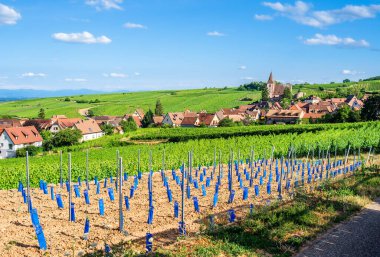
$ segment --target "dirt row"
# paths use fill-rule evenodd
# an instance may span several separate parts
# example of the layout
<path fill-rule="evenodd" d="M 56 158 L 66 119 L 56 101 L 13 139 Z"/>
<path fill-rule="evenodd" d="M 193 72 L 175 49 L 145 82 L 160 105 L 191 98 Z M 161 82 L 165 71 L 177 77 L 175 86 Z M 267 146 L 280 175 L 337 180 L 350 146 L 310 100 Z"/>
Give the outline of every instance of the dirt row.
<path fill-rule="evenodd" d="M 164 186 L 159 172 L 155 172 L 153 176 L 154 219 L 152 225 L 147 225 L 149 203 L 148 202 L 148 174 L 143 174 L 134 197 L 130 199 L 130 210 L 127 211 L 124 204 L 123 213 L 125 221 L 124 228 L 127 233 L 118 232 L 119 222 L 118 195 L 115 189 L 115 202 L 109 199 L 107 188 L 103 188 L 103 181 L 101 181 L 100 194 L 96 195 L 96 186 L 91 181 L 89 194 L 91 203 L 87 205 L 83 196 L 85 184 L 80 187 L 81 197 L 77 198 L 73 195 L 73 200 L 75 204 L 76 222 L 69 222 L 68 195 L 66 188 L 61 189 L 59 185 L 48 185 L 55 187 L 55 193 L 61 193 L 64 204 L 64 209 L 58 209 L 56 201 L 50 199 L 50 187 L 48 196 L 38 188 L 31 190 L 33 205 L 38 211 L 39 218 L 48 246 L 48 250 L 44 251 L 39 250 L 35 232 L 31 222 L 31 218 L 23 201 L 21 193 L 14 190 L 0 191 L 0 233 L 0 256 L 40 256 L 44 254 L 52 256 L 79 256 L 97 249 L 104 249 L 104 244 L 115 245 L 130 241 L 140 250 L 145 250 L 145 236 L 148 231 L 154 235 L 154 248 L 163 246 L 174 242 L 179 235 L 178 228 L 179 218 L 175 218 L 173 204 L 177 200 L 181 209 L 181 189 L 172 178 L 172 171 L 166 171 L 173 197 L 173 202 L 169 203 L 166 190 Z M 250 204 L 259 205 L 269 204 L 271 199 L 277 199 L 278 195 L 277 190 L 276 176 L 273 168 L 272 195 L 266 195 L 266 187 L 270 169 L 267 165 L 267 175 L 262 186 L 258 197 L 254 197 L 254 187 L 250 187 L 243 173 L 245 167 L 249 170 L 246 165 L 241 165 L 240 170 L 244 186 L 249 188 L 248 200 L 243 200 L 243 191 L 240 187 L 234 169 L 233 176 L 233 188 L 236 192 L 234 203 L 228 204 L 229 193 L 227 175 L 227 166 L 223 167 L 223 176 L 219 190 L 218 205 L 213 209 L 212 204 L 217 180 L 218 168 L 210 186 L 206 188 L 207 196 L 202 196 L 201 186 L 210 175 L 212 168 L 207 169 L 207 174 L 203 182 L 199 182 L 199 189 L 195 189 L 193 184 L 191 188 L 191 198 L 185 200 L 185 218 L 187 233 L 196 235 L 207 222 L 210 214 L 215 214 L 215 222 L 220 223 L 227 222 L 228 210 L 234 209 L 238 220 L 248 213 Z M 133 176 L 123 183 L 123 194 L 129 196 L 130 188 L 133 184 Z M 82 240 L 86 216 L 90 221 L 90 232 L 87 240 Z M 99 214 L 98 199 L 103 198 L 105 207 L 105 214 L 102 218 Z M 192 196 L 198 197 L 200 213 L 195 212 Z M 263 165 L 259 176 L 254 181 L 254 185 L 259 184 L 259 178 L 263 171 Z M 305 185 L 314 186 L 316 184 L 307 184 L 307 170 L 305 170 Z M 176 169 L 176 174 L 180 176 L 180 171 Z M 296 176 L 294 171 L 293 181 Z"/>

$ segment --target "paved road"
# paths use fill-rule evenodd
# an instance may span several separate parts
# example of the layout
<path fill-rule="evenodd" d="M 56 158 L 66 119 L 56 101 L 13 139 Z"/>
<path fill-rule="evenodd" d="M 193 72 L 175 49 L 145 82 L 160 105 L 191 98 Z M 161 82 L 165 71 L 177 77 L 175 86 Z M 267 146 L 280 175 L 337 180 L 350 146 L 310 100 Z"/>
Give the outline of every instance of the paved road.
<path fill-rule="evenodd" d="M 347 221 L 342 223 L 331 229 L 312 242 L 298 253 L 295 257 L 380 257 L 380 198 L 373 203 L 369 205 L 357 215 Z"/>

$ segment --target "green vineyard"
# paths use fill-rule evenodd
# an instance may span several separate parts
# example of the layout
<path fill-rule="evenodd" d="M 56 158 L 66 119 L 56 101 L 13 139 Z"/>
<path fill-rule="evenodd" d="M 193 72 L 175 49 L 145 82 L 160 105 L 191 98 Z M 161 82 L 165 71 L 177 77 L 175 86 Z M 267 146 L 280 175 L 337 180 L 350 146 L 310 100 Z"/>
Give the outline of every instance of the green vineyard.
<path fill-rule="evenodd" d="M 250 149 L 254 148 L 256 158 L 269 157 L 272 146 L 275 146 L 275 156 L 286 155 L 290 145 L 295 147 L 297 156 L 306 156 L 310 149 L 314 147 L 316 156 L 319 150 L 326 150 L 330 148 L 332 154 L 335 147 L 340 155 L 349 144 L 355 151 L 361 148 L 362 153 L 372 147 L 378 150 L 380 138 L 380 122 L 331 125 L 324 125 L 324 130 L 306 130 L 302 132 L 289 130 L 288 133 L 278 135 L 274 134 L 261 135 L 231 136 L 227 138 L 203 139 L 194 139 L 183 142 L 172 142 L 154 145 L 130 145 L 122 147 L 112 147 L 101 149 L 91 149 L 89 153 L 89 173 L 91 179 L 95 177 L 102 178 L 116 173 L 116 151 L 119 150 L 124 162 L 126 171 L 130 174 L 136 174 L 137 168 L 138 151 L 141 150 L 141 168 L 143 172 L 148 171 L 148 164 L 149 152 L 152 151 L 153 161 L 153 169 L 158 171 L 162 166 L 162 156 L 165 148 L 165 158 L 166 168 L 177 168 L 187 157 L 187 152 L 191 149 L 194 153 L 194 162 L 198 165 L 208 165 L 212 163 L 215 149 L 222 152 L 222 161 L 227 162 L 230 149 L 236 153 L 240 150 L 242 158 L 248 158 Z M 40 179 L 44 179 L 51 184 L 59 182 L 60 166 L 60 158 L 58 154 L 36 157 L 30 157 L 31 186 L 37 186 Z M 0 168 L 0 189 L 16 188 L 19 180 L 25 180 L 25 160 L 21 158 L 2 160 Z M 86 165 L 86 153 L 82 151 L 72 152 L 73 172 L 73 177 L 84 176 Z M 63 169 L 64 179 L 67 175 L 67 154 L 64 153 Z M 272 127 L 277 130 L 282 127 Z"/>

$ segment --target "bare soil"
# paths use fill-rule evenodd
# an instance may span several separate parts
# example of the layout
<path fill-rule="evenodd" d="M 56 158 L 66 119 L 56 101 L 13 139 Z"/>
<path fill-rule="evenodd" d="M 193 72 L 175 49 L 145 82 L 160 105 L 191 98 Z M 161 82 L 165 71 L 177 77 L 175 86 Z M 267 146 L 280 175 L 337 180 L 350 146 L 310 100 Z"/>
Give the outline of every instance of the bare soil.
<path fill-rule="evenodd" d="M 139 186 L 134 196 L 130 201 L 131 210 L 127 211 L 123 201 L 124 227 L 128 234 L 126 235 L 118 231 L 119 210 L 118 205 L 118 195 L 113 184 L 115 201 L 110 201 L 107 191 L 101 180 L 101 193 L 96 196 L 96 187 L 93 180 L 90 184 L 90 205 L 86 205 L 83 194 L 85 183 L 80 187 L 81 197 L 76 199 L 73 191 L 73 200 L 75 204 L 76 222 L 69 222 L 68 195 L 65 185 L 61 190 L 59 185 L 49 185 L 49 194 L 45 195 L 42 190 L 37 188 L 31 190 L 33 205 L 38 211 L 39 219 L 44 232 L 48 247 L 46 251 L 39 250 L 38 243 L 30 215 L 27 211 L 27 204 L 23 203 L 22 194 L 16 190 L 0 190 L 0 249 L 0 256 L 79 256 L 85 253 L 104 248 L 104 243 L 112 245 L 123 244 L 129 241 L 139 250 L 145 250 L 145 234 L 150 231 L 154 236 L 154 248 L 160 247 L 171 244 L 176 241 L 179 235 L 178 226 L 181 215 L 181 209 L 179 214 L 179 219 L 174 217 L 173 203 L 177 200 L 181 208 L 181 189 L 172 178 L 171 171 L 166 171 L 173 197 L 173 202 L 169 203 L 166 190 L 164 186 L 159 172 L 155 172 L 153 176 L 154 220 L 151 226 L 147 225 L 148 213 L 148 176 L 146 172 L 139 182 Z M 266 193 L 266 182 L 269 176 L 269 171 L 267 166 L 267 176 L 260 188 L 260 197 L 254 197 L 254 189 L 245 178 L 242 170 L 245 165 L 241 165 L 241 174 L 245 186 L 249 187 L 249 200 L 243 200 L 243 191 L 239 186 L 235 171 L 233 175 L 233 187 L 236 192 L 233 204 L 227 204 L 229 196 L 227 177 L 227 167 L 224 166 L 224 175 L 219 191 L 218 205 L 212 209 L 212 204 L 217 180 L 218 168 L 210 187 L 206 188 L 207 196 L 203 197 L 201 187 L 213 169 L 209 168 L 203 182 L 199 182 L 199 189 L 195 189 L 193 184 L 191 188 L 191 198 L 185 200 L 185 218 L 187 232 L 191 235 L 198 233 L 207 222 L 209 214 L 216 214 L 215 223 L 227 223 L 228 210 L 234 209 L 238 220 L 249 212 L 249 206 L 252 202 L 255 206 L 268 204 L 268 199 L 278 197 L 275 172 L 273 167 L 272 193 L 269 197 Z M 54 186 L 55 193 L 61 193 L 64 204 L 64 209 L 58 209 L 56 201 L 50 199 L 50 186 Z M 130 188 L 134 182 L 131 175 L 123 186 L 123 194 L 129 196 Z M 86 216 L 90 221 L 90 232 L 87 240 L 82 239 Z M 104 198 L 105 212 L 105 217 L 99 215 L 98 199 Z M 195 213 L 192 196 L 197 196 L 201 213 Z M 254 181 L 254 185 L 259 183 L 259 176 Z M 307 168 L 305 174 L 305 186 L 307 179 Z M 180 171 L 176 169 L 176 174 L 180 176 Z M 111 186 L 108 179 L 108 187 Z"/>

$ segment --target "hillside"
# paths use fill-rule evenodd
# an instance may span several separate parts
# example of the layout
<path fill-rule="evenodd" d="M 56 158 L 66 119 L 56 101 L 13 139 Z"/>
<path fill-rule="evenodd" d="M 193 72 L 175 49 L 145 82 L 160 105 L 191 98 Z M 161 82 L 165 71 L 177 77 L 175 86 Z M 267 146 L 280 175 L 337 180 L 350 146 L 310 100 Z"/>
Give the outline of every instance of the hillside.
<path fill-rule="evenodd" d="M 207 89 L 152 91 L 125 93 L 96 94 L 72 96 L 68 98 L 64 97 L 56 97 L 5 102 L 0 103 L 0 115 L 7 115 L 32 118 L 36 117 L 40 108 L 44 108 L 47 117 L 57 114 L 64 114 L 69 117 L 80 117 L 79 110 L 84 109 L 91 108 L 95 115 L 121 115 L 132 112 L 137 108 L 141 108 L 146 111 L 150 108 L 154 109 L 156 100 L 160 99 L 164 107 L 164 112 L 182 111 L 188 109 L 195 111 L 206 110 L 213 113 L 223 107 L 228 108 L 250 103 L 249 99 L 255 101 L 260 99 L 261 95 L 261 91 L 238 91 L 237 88 L 210 88 Z M 323 97 L 330 97 L 338 93 L 345 97 L 348 94 L 362 95 L 366 91 L 376 92 L 380 91 L 380 81 L 369 81 L 344 83 L 293 85 L 293 94 L 299 90 L 306 93 L 306 95 L 317 95 Z M 242 101 L 243 98 L 248 98 L 248 101 Z"/>
<path fill-rule="evenodd" d="M 177 91 L 173 90 L 169 91 L 153 91 L 126 93 L 101 94 L 74 96 L 70 97 L 70 101 L 65 101 L 64 97 L 47 98 L 26 100 L 0 103 L 0 115 L 11 115 L 23 117 L 36 117 L 40 108 L 44 108 L 47 117 L 57 114 L 64 114 L 70 117 L 79 117 L 78 109 L 90 108 L 94 111 L 95 115 L 121 115 L 132 112 L 137 108 L 141 108 L 147 110 L 150 108 L 154 108 L 156 100 L 160 99 L 164 107 L 164 112 L 173 111 L 182 111 L 188 108 L 193 111 L 199 111 L 204 109 L 210 112 L 218 111 L 221 107 L 232 107 L 252 102 L 240 100 L 247 97 L 257 101 L 261 95 L 259 91 L 241 92 L 233 88 L 223 89 L 213 89 L 205 89 L 183 90 Z M 88 103 L 94 101 L 98 99 L 97 103 Z"/>

